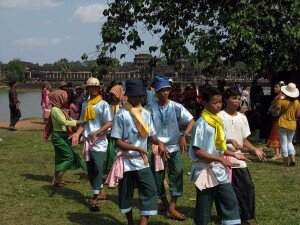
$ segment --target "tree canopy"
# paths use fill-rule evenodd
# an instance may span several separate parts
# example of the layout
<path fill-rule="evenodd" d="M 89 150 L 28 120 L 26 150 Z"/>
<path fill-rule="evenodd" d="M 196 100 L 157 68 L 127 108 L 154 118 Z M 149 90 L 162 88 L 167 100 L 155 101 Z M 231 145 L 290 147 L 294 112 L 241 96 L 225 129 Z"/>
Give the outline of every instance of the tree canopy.
<path fill-rule="evenodd" d="M 146 31 L 151 35 L 156 36 L 160 39 L 160 43 L 149 47 L 149 53 L 159 51 L 164 54 L 168 64 L 175 65 L 183 58 L 190 58 L 195 64 L 204 62 L 207 69 L 213 68 L 220 61 L 233 65 L 237 62 L 242 62 L 257 72 L 273 73 L 283 69 L 290 70 L 300 68 L 300 2 L 296 0 L 278 1 L 272 0 L 264 1 L 252 0 L 228 1 L 222 0 L 218 1 L 212 0 L 203 1 L 185 0 L 115 0 L 103 13 L 107 18 L 101 29 L 102 43 L 97 46 L 100 52 L 99 57 L 105 57 L 116 50 L 116 46 L 120 43 L 127 44 L 129 48 L 135 50 L 146 43 L 141 34 Z"/>
<path fill-rule="evenodd" d="M 23 81 L 25 76 L 25 67 L 20 60 L 21 59 L 14 59 L 10 61 L 4 67 L 4 68 L 6 79 L 9 81 Z"/>

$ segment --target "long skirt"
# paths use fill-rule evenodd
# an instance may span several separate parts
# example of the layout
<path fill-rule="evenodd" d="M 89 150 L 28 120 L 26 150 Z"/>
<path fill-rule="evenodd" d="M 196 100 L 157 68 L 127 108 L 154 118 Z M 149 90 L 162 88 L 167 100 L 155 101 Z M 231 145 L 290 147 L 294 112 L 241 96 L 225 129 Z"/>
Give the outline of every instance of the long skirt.
<path fill-rule="evenodd" d="M 269 138 L 267 143 L 267 147 L 272 148 L 278 148 L 280 147 L 279 138 L 279 128 L 278 121 L 274 121 L 272 127 Z"/>
<path fill-rule="evenodd" d="M 81 168 L 85 170 L 86 170 L 86 165 L 81 161 L 80 156 L 76 153 L 71 145 L 70 141 L 66 132 L 59 132 L 53 131 L 55 132 L 52 132 L 51 140 L 53 144 L 55 153 L 55 171 L 60 171 L 75 170 Z"/>

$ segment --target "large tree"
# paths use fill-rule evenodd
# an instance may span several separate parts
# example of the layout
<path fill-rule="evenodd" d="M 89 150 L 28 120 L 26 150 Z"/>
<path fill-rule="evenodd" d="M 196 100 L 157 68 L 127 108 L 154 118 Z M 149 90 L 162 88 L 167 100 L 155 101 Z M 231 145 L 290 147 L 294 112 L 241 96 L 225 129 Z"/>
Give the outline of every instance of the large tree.
<path fill-rule="evenodd" d="M 190 0 L 117 0 L 110 4 L 108 9 L 103 12 L 107 19 L 101 29 L 102 42 L 98 47 L 100 51 L 100 57 L 104 57 L 108 53 L 114 52 L 118 43 L 126 43 L 130 49 L 135 50 L 145 44 L 141 34 L 148 30 L 150 35 L 157 35 L 161 42 L 157 45 L 149 46 L 149 52 L 159 51 L 164 54 L 169 64 L 177 65 L 181 58 L 191 57 L 194 63 L 200 63 L 205 62 L 206 68 L 213 68 L 220 60 L 224 63 L 228 62 L 232 65 L 237 62 L 243 62 L 257 72 L 263 72 L 272 74 L 283 69 L 300 69 L 300 0 L 274 1 L 245 0 L 235 1 L 221 0 L 217 1 L 213 0 L 200 1 Z"/>
<path fill-rule="evenodd" d="M 25 67 L 21 61 L 19 60 L 21 59 L 14 59 L 10 61 L 9 60 L 8 64 L 4 65 L 5 76 L 8 81 L 24 81 L 25 75 Z"/>

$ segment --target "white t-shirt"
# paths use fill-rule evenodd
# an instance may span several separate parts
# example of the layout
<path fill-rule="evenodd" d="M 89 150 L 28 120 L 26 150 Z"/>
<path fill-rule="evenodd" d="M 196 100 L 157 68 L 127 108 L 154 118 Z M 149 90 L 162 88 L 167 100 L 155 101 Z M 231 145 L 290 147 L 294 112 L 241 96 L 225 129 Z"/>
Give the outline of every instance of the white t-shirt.
<path fill-rule="evenodd" d="M 222 119 L 225 127 L 226 135 L 226 139 L 234 139 L 239 145 L 243 147 L 243 142 L 244 138 L 246 138 L 251 134 L 248 122 L 246 116 L 238 112 L 235 116 L 230 115 L 223 110 L 219 113 L 219 115 Z M 245 161 L 235 159 L 235 158 L 231 157 L 231 162 L 240 164 L 239 168 L 243 168 L 247 167 L 247 165 Z M 233 146 L 232 144 L 227 144 L 228 150 L 234 151 L 236 150 Z"/>

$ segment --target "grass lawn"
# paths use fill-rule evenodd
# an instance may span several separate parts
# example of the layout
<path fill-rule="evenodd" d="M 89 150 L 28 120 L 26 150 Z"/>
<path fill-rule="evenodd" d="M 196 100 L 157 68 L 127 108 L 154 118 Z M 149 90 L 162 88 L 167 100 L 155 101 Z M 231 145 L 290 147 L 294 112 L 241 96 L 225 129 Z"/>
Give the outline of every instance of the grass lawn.
<path fill-rule="evenodd" d="M 93 224 L 110 225 L 125 224 L 126 218 L 119 212 L 117 204 L 117 189 L 106 190 L 110 196 L 110 201 L 101 201 L 100 212 L 94 213 L 89 211 L 87 202 L 91 194 L 89 183 L 85 172 L 80 170 L 76 171 L 69 171 L 64 178 L 68 184 L 65 188 L 52 188 L 51 183 L 54 165 L 54 152 L 51 142 L 42 142 L 39 131 L 20 131 L 12 132 L 2 129 L 0 135 L 3 140 L 0 144 L 0 224 Z M 261 225 L 279 225 L 284 224 L 289 225 L 300 224 L 300 161 L 298 156 L 298 164 L 294 167 L 287 168 L 282 166 L 280 161 L 276 162 L 259 163 L 255 158 L 251 156 L 252 162 L 248 164 L 256 187 L 256 210 L 257 218 L 255 223 Z M 172 225 L 183 224 L 193 224 L 192 216 L 195 203 L 195 188 L 189 181 L 190 162 L 188 157 L 185 153 L 184 196 L 178 200 L 178 208 L 187 215 L 188 219 L 183 222 L 169 220 L 162 215 L 151 218 L 150 224 Z M 137 222 L 139 218 L 139 211 L 135 203 L 134 216 Z M 267 149 L 268 156 L 271 157 L 272 151 Z M 80 146 L 76 151 L 81 152 Z M 216 220 L 211 224 L 217 224 Z M 212 215 L 216 215 L 215 210 Z"/>

